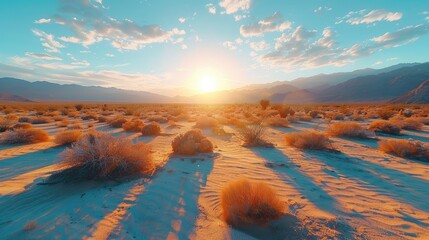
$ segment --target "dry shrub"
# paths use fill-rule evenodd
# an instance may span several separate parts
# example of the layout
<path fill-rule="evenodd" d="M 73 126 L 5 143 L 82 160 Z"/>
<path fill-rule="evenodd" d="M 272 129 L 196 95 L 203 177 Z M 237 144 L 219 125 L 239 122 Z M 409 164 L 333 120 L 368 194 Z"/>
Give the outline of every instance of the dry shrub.
<path fill-rule="evenodd" d="M 83 135 L 82 131 L 78 130 L 67 130 L 57 134 L 55 137 L 54 142 L 59 145 L 68 145 L 78 141 L 82 136 Z"/>
<path fill-rule="evenodd" d="M 23 226 L 23 231 L 30 231 L 34 230 L 37 226 L 37 225 L 36 221 L 31 221 L 27 223 L 26 223 L 24 227 Z"/>
<path fill-rule="evenodd" d="M 5 118 L 1 118 L 0 116 L 0 132 L 3 132 L 8 130 L 11 129 L 15 122 L 12 120 L 10 120 Z"/>
<path fill-rule="evenodd" d="M 242 140 L 243 142 L 243 146 L 248 147 L 273 147 L 274 145 L 264 139 L 265 137 L 267 128 L 259 123 L 259 124 L 246 125 L 238 129 L 238 138 Z"/>
<path fill-rule="evenodd" d="M 81 117 L 82 120 L 97 120 L 98 118 L 98 114 L 94 113 L 88 113 Z"/>
<path fill-rule="evenodd" d="M 97 119 L 99 123 L 101 123 L 108 122 L 109 118 L 104 116 L 99 116 Z"/>
<path fill-rule="evenodd" d="M 11 128 L 16 129 L 27 129 L 32 128 L 32 124 L 28 123 L 18 123 L 16 124 Z"/>
<path fill-rule="evenodd" d="M 114 179 L 143 174 L 144 175 L 153 173 L 156 167 L 151 155 L 150 147 L 143 143 L 134 144 L 131 139 L 114 137 L 109 134 L 98 132 L 95 132 L 85 135 L 69 148 L 60 154 L 61 164 L 65 169 L 50 176 L 49 181 L 54 182 L 68 182 L 90 180 L 101 180 Z"/>
<path fill-rule="evenodd" d="M 425 148 L 421 142 L 410 139 L 411 140 L 399 139 L 385 139 L 387 140 L 382 140 L 379 144 L 379 150 L 380 150 L 387 153 L 392 153 L 400 157 L 420 157 L 426 160 L 429 160 L 429 150 Z"/>
<path fill-rule="evenodd" d="M 193 155 L 197 153 L 202 153 L 213 152 L 213 145 L 209 139 L 205 137 L 200 129 L 195 129 L 188 131 L 184 134 L 181 134 L 175 138 L 172 142 L 172 148 L 174 153 L 182 154 L 187 155 Z"/>
<path fill-rule="evenodd" d="M 328 134 L 331 136 L 340 136 L 356 138 L 368 138 L 370 137 L 370 133 L 358 123 L 350 122 L 337 122 L 333 124 L 328 128 Z"/>
<path fill-rule="evenodd" d="M 56 125 L 59 127 L 67 127 L 70 123 L 71 122 L 67 119 L 64 120 L 56 123 Z"/>
<path fill-rule="evenodd" d="M 293 146 L 297 148 L 304 149 L 316 149 L 314 150 L 330 149 L 330 145 L 329 138 L 323 133 L 318 132 L 314 131 L 303 131 L 305 132 L 301 132 L 289 133 L 285 134 L 285 138 L 286 142 L 289 146 Z"/>
<path fill-rule="evenodd" d="M 78 122 L 73 122 L 73 123 L 68 125 L 67 128 L 67 129 L 71 130 L 76 129 L 83 129 L 82 125 Z"/>
<path fill-rule="evenodd" d="M 382 109 L 378 111 L 378 115 L 381 119 L 386 120 L 387 120 L 395 115 L 395 112 L 389 109 Z"/>
<path fill-rule="evenodd" d="M 148 136 L 155 135 L 159 135 L 161 131 L 161 128 L 159 123 L 155 122 L 152 122 L 146 125 L 142 128 L 142 135 Z"/>
<path fill-rule="evenodd" d="M 408 118 L 407 119 L 401 120 L 392 120 L 392 122 L 398 125 L 403 129 L 410 130 L 421 130 L 424 124 L 420 121 L 418 119 Z"/>
<path fill-rule="evenodd" d="M 167 123 L 168 121 L 168 119 L 164 117 L 160 116 L 151 116 L 147 118 L 148 121 L 162 123 Z"/>
<path fill-rule="evenodd" d="M 52 120 L 48 117 L 38 116 L 39 117 L 35 117 L 30 120 L 32 124 L 41 124 L 50 123 L 51 121 Z"/>
<path fill-rule="evenodd" d="M 68 118 L 61 116 L 57 115 L 55 116 L 54 116 L 51 118 L 55 121 L 62 121 Z"/>
<path fill-rule="evenodd" d="M 47 141 L 49 140 L 49 137 L 47 132 L 43 130 L 30 128 L 31 129 L 16 129 L 5 132 L 0 136 L 0 143 L 5 144 L 30 143 L 35 143 Z"/>
<path fill-rule="evenodd" d="M 18 119 L 18 122 L 30 122 L 30 118 L 25 116 L 21 117 Z"/>
<path fill-rule="evenodd" d="M 265 124 L 272 127 L 282 127 L 286 128 L 289 127 L 289 122 L 286 118 L 274 117 L 269 117 L 264 120 L 264 122 Z"/>
<path fill-rule="evenodd" d="M 123 124 L 122 127 L 125 131 L 130 132 L 140 132 L 144 126 L 144 122 L 138 119 L 133 121 L 128 121 Z"/>
<path fill-rule="evenodd" d="M 262 223 L 264 223 L 270 220 L 280 217 L 283 213 L 285 205 L 278 196 L 276 191 L 267 184 L 263 182 L 251 181 L 247 179 L 239 179 L 230 182 L 223 187 L 221 194 L 221 204 L 224 218 L 229 224 L 236 225 Z"/>
<path fill-rule="evenodd" d="M 391 121 L 381 120 L 375 120 L 377 121 L 373 121 L 369 126 L 369 130 L 377 132 L 381 132 L 383 133 L 395 135 L 399 135 L 401 130 L 401 127 L 397 124 Z"/>
<path fill-rule="evenodd" d="M 108 124 L 112 127 L 117 128 L 121 128 L 123 124 L 127 122 L 127 119 L 122 117 L 118 117 L 114 118 L 110 120 L 109 120 Z"/>
<path fill-rule="evenodd" d="M 218 127 L 219 124 L 217 120 L 211 117 L 200 117 L 199 120 L 198 118 L 194 127 L 197 128 L 203 129 L 206 128 L 213 128 Z"/>

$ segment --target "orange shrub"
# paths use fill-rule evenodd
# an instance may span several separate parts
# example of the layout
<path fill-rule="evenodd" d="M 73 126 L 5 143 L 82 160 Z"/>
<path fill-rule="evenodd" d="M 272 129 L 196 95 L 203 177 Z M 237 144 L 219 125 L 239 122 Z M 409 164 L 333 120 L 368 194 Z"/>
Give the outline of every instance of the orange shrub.
<path fill-rule="evenodd" d="M 260 124 L 254 124 L 250 125 L 246 125 L 238 129 L 238 133 L 237 137 L 243 141 L 243 146 L 248 147 L 273 147 L 274 145 L 266 140 L 264 139 L 266 134 L 266 127 L 265 127 Z"/>
<path fill-rule="evenodd" d="M 115 117 L 117 118 L 112 118 L 114 119 L 109 120 L 108 124 L 112 127 L 117 128 L 121 128 L 124 123 L 127 122 L 127 119 L 122 117 Z"/>
<path fill-rule="evenodd" d="M 52 120 L 48 117 L 38 116 L 40 117 L 35 117 L 30 120 L 32 124 L 39 124 L 50 123 L 51 121 Z"/>
<path fill-rule="evenodd" d="M 142 174 L 152 174 L 156 168 L 151 155 L 150 147 L 143 143 L 134 144 L 131 139 L 114 137 L 109 134 L 95 132 L 82 136 L 77 142 L 60 154 L 61 164 L 65 169 L 50 176 L 49 180 L 55 182 L 64 182 L 88 180 L 106 180 L 132 176 Z"/>
<path fill-rule="evenodd" d="M 370 135 L 367 130 L 360 125 L 360 124 L 352 122 L 339 122 L 332 124 L 328 129 L 328 134 L 331 136 L 341 136 L 357 138 L 368 138 Z"/>
<path fill-rule="evenodd" d="M 57 134 L 55 137 L 54 142 L 59 145 L 68 145 L 78 141 L 81 137 L 84 134 L 79 130 L 67 130 Z"/>
<path fill-rule="evenodd" d="M 398 139 L 385 139 L 387 140 L 382 140 L 379 144 L 379 150 L 380 150 L 387 153 L 392 153 L 398 156 L 403 157 L 421 157 L 425 159 L 425 160 L 429 160 L 429 150 L 425 148 L 424 147 L 419 141 L 412 140 Z"/>
<path fill-rule="evenodd" d="M 388 134 L 399 135 L 401 130 L 401 127 L 397 124 L 391 121 L 381 120 L 375 120 L 377 121 L 373 121 L 369 126 L 369 130 L 375 131 L 376 132 L 380 132 Z"/>
<path fill-rule="evenodd" d="M 23 129 L 27 129 L 32 128 L 32 124 L 28 123 L 18 123 L 14 125 L 13 128 L 14 129 L 19 129 L 19 128 Z"/>
<path fill-rule="evenodd" d="M 276 191 L 266 183 L 247 180 L 249 179 L 238 179 L 230 182 L 224 186 L 221 192 L 221 204 L 224 218 L 229 224 L 236 225 L 246 224 L 263 223 L 276 218 L 280 217 L 283 213 L 285 205 L 278 196 Z"/>
<path fill-rule="evenodd" d="M 214 128 L 218 126 L 219 124 L 217 120 L 211 117 L 200 117 L 199 120 L 198 118 L 194 127 L 197 128 L 202 128 L 200 129 L 209 128 Z"/>
<path fill-rule="evenodd" d="M 329 149 L 329 138 L 323 133 L 318 132 L 314 131 L 303 131 L 305 132 L 287 133 L 285 134 L 285 138 L 286 142 L 289 146 L 293 146 L 297 148 L 306 149 L 317 149 L 315 150 Z"/>
<path fill-rule="evenodd" d="M 130 132 L 140 132 L 144 126 L 144 122 L 138 119 L 137 120 L 129 121 L 123 123 L 122 127 L 125 131 Z"/>
<path fill-rule="evenodd" d="M 392 122 L 398 125 L 403 129 L 410 130 L 421 130 L 424 124 L 420 121 L 416 119 L 410 118 L 406 118 L 408 119 L 400 120 L 392 120 Z"/>
<path fill-rule="evenodd" d="M 205 153 L 209 152 L 213 152 L 213 145 L 209 139 L 203 135 L 201 130 L 197 129 L 192 130 L 188 131 L 184 134 L 179 134 L 172 142 L 172 148 L 174 153 L 182 154 L 187 155 L 193 155 L 200 152 Z"/>
<path fill-rule="evenodd" d="M 264 120 L 265 124 L 272 127 L 285 127 L 285 128 L 289 127 L 289 122 L 286 118 L 274 117 L 269 117 Z"/>
<path fill-rule="evenodd" d="M 161 131 L 161 127 L 159 123 L 155 122 L 153 122 L 146 125 L 142 128 L 142 135 L 148 136 L 153 135 L 159 135 Z"/>
<path fill-rule="evenodd" d="M 35 143 L 47 141 L 49 140 L 49 137 L 47 132 L 43 130 L 30 128 L 31 129 L 16 129 L 5 132 L 0 136 L 0 143 L 5 144 L 30 143 Z"/>

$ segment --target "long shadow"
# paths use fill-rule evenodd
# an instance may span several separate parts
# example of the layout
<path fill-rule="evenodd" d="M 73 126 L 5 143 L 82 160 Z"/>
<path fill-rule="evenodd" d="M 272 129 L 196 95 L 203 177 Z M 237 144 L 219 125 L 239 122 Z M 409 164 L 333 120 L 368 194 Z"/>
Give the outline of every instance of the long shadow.
<path fill-rule="evenodd" d="M 306 152 L 307 155 L 318 159 L 327 165 L 336 170 L 337 173 L 340 173 L 373 190 L 380 194 L 389 196 L 399 202 L 403 202 L 411 205 L 423 211 L 428 212 L 429 206 L 428 198 L 429 200 L 429 194 L 428 190 L 429 182 L 409 175 L 400 171 L 369 162 L 359 158 L 352 157 L 342 153 L 332 154 L 334 153 L 326 153 Z"/>
<path fill-rule="evenodd" d="M 276 148 L 252 148 L 252 151 L 261 157 L 265 159 L 268 163 L 276 165 L 278 167 L 273 168 L 277 175 L 288 184 L 294 186 L 297 190 L 301 192 L 303 196 L 316 205 L 318 208 L 335 215 L 340 212 L 337 207 L 339 203 L 332 197 L 322 188 L 314 183 L 310 177 L 300 171 L 298 167 L 285 155 L 281 151 Z M 284 166 L 281 164 L 286 164 Z"/>
<path fill-rule="evenodd" d="M 33 170 L 53 164 L 57 159 L 58 154 L 65 150 L 65 147 L 61 146 L 53 147 L 38 151 L 13 157 L 0 161 L 0 182 L 5 180 Z"/>
<path fill-rule="evenodd" d="M 178 239 L 188 239 L 194 229 L 196 221 L 199 215 L 198 201 L 201 189 L 206 186 L 207 178 L 213 168 L 214 159 L 202 155 L 190 157 L 171 156 L 161 172 L 156 175 L 138 198 L 135 205 L 128 212 L 124 218 L 128 222 L 132 220 L 133 224 L 126 224 L 127 228 L 121 230 L 121 237 L 152 239 L 166 239 L 174 236 Z"/>
<path fill-rule="evenodd" d="M 403 130 L 400 135 L 383 135 L 383 136 L 391 138 L 400 139 L 411 139 L 409 138 L 423 142 L 429 142 L 429 138 L 428 137 L 420 136 L 412 134 L 414 132 L 418 132 L 420 131 L 404 130 Z"/>

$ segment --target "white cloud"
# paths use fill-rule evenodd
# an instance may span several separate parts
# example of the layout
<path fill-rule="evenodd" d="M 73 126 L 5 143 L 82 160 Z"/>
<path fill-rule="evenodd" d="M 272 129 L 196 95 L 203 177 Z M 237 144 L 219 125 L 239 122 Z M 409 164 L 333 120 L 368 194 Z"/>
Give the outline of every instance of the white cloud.
<path fill-rule="evenodd" d="M 181 23 L 185 23 L 186 19 L 186 18 L 181 17 L 177 19 L 179 20 L 178 21 Z"/>
<path fill-rule="evenodd" d="M 56 38 L 51 34 L 48 34 L 42 31 L 37 29 L 33 29 L 32 31 L 35 35 L 39 37 L 41 42 L 42 42 L 42 46 L 46 47 L 46 49 L 45 50 L 49 52 L 60 53 L 59 48 L 64 48 L 64 45 L 63 45 L 54 39 Z"/>
<path fill-rule="evenodd" d="M 58 57 L 48 54 L 44 53 L 40 53 L 26 52 L 25 55 L 36 59 L 51 60 L 61 61 L 62 59 Z"/>
<path fill-rule="evenodd" d="M 369 12 L 364 9 L 359 11 L 354 12 L 350 12 L 345 16 L 341 18 L 340 19 L 337 23 L 337 24 L 342 22 L 345 21 L 350 24 L 353 25 L 364 24 L 368 24 L 381 21 L 387 21 L 391 22 L 393 21 L 397 21 L 401 19 L 403 15 L 401 12 L 388 12 L 384 10 L 380 9 L 373 10 Z"/>
<path fill-rule="evenodd" d="M 237 47 L 235 43 L 231 41 L 226 41 L 222 43 L 223 47 L 227 48 L 231 50 L 233 50 L 237 49 Z"/>
<path fill-rule="evenodd" d="M 215 6 L 211 3 L 207 4 L 206 6 L 208 9 L 209 13 L 214 14 L 216 14 L 217 10 Z"/>
<path fill-rule="evenodd" d="M 320 15 L 328 12 L 332 10 L 332 8 L 324 6 L 325 7 L 320 6 L 314 10 L 314 13 L 319 14 L 320 14 Z"/>
<path fill-rule="evenodd" d="M 251 42 L 250 44 L 250 48 L 256 51 L 261 51 L 266 49 L 270 47 L 269 46 L 265 41 L 261 41 L 257 42 Z"/>
<path fill-rule="evenodd" d="M 41 18 L 41 19 L 35 21 L 34 23 L 39 24 L 43 24 L 52 22 L 51 21 L 51 19 L 50 18 L 46 19 L 45 18 Z"/>
<path fill-rule="evenodd" d="M 253 24 L 247 25 L 243 25 L 240 27 L 240 31 L 241 35 L 245 37 L 260 36 L 267 32 L 274 32 L 276 31 L 281 32 L 291 27 L 291 22 L 287 21 L 281 21 L 282 16 L 278 11 L 271 16 L 259 21 L 259 22 Z"/>
<path fill-rule="evenodd" d="M 421 25 L 409 26 L 408 26 L 397 31 L 393 32 L 387 32 L 384 34 L 378 37 L 372 38 L 371 40 L 375 42 L 380 46 L 387 47 L 394 47 L 402 45 L 408 43 L 408 42 L 417 40 L 419 37 L 425 34 L 429 33 L 429 25 L 419 24 Z"/>
<path fill-rule="evenodd" d="M 225 13 L 228 14 L 236 13 L 237 12 L 242 10 L 246 11 L 250 9 L 251 1 L 249 0 L 224 0 L 219 3 L 219 6 L 225 9 Z"/>

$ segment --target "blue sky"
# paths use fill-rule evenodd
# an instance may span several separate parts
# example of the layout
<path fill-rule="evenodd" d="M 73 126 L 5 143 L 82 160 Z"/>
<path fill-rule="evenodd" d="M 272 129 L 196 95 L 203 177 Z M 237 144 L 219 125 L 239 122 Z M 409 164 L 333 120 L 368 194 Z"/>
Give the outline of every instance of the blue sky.
<path fill-rule="evenodd" d="M 197 0 L 183 1 L 159 0 L 154 1 L 132 0 L 15 0 L 0 2 L 0 76 L 18 77 L 32 81 L 41 80 L 62 83 L 71 83 L 150 91 L 170 95 L 184 95 L 198 93 L 200 83 L 205 84 L 209 78 L 214 89 L 229 89 L 255 83 L 264 83 L 318 74 L 352 70 L 369 67 L 380 68 L 404 62 L 425 62 L 429 60 L 429 1 L 405 1 L 399 0 L 377 1 L 344 1 L 230 0 L 208 1 Z"/>

